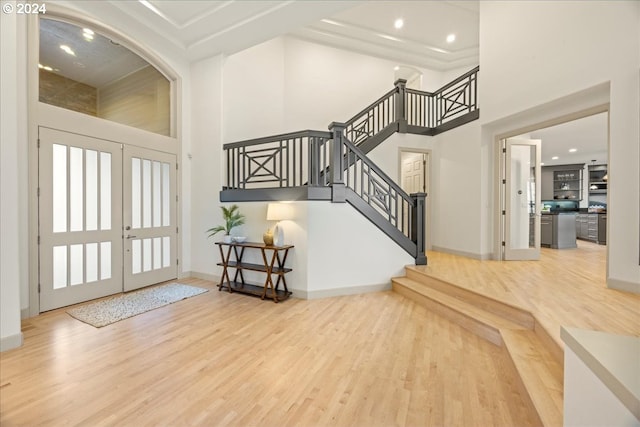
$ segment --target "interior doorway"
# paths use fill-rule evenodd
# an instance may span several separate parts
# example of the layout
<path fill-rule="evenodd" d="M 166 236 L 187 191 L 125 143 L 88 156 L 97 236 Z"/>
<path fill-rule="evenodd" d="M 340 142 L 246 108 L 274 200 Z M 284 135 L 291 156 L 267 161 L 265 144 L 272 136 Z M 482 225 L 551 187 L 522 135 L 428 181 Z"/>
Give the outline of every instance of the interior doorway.
<path fill-rule="evenodd" d="M 431 219 L 431 205 L 429 197 L 430 185 L 430 164 L 431 154 L 430 150 L 423 150 L 407 148 L 401 148 L 399 152 L 399 160 L 400 164 L 399 171 L 401 188 L 409 194 L 422 192 L 427 194 L 426 202 L 425 223 L 426 238 L 425 247 L 431 249 L 430 227 Z"/>
<path fill-rule="evenodd" d="M 541 143 L 540 149 L 542 170 L 538 176 L 542 186 L 539 192 L 542 198 L 534 213 L 537 217 L 550 201 L 560 205 L 568 200 L 556 200 L 568 195 L 569 201 L 575 200 L 576 214 L 586 214 L 594 205 L 602 210 L 598 211 L 605 220 L 600 222 L 605 235 L 609 235 L 606 222 L 606 213 L 608 208 L 608 198 L 606 188 L 610 188 L 611 182 L 601 178 L 598 183 L 594 183 L 592 169 L 597 168 L 609 170 L 608 157 L 609 143 L 608 112 L 606 104 L 524 127 L 517 131 L 502 133 L 503 138 L 495 143 L 497 152 L 502 152 L 501 141 L 507 138 L 539 139 Z M 553 185 L 566 185 L 568 189 L 570 184 L 565 184 L 566 179 L 557 184 L 545 170 L 577 164 L 582 167 L 580 190 L 567 190 L 563 187 L 557 188 Z M 497 214 L 501 222 L 499 228 L 501 235 L 497 245 L 500 250 L 500 259 L 506 260 L 504 246 L 506 232 L 504 208 L 500 207 Z M 579 229 L 580 225 L 576 220 L 577 249 L 571 249 L 580 251 L 592 244 L 587 240 L 581 240 Z M 497 173 L 496 189 L 503 185 L 504 166 L 499 164 Z M 547 256 L 566 249 L 541 250 L 541 262 Z M 540 233 L 542 243 L 546 227 L 537 226 L 531 233 Z M 608 258 L 608 250 L 597 251 Z M 545 181 L 548 188 L 545 192 Z M 547 214 L 547 221 L 551 218 Z M 563 204 L 560 208 L 565 209 Z"/>

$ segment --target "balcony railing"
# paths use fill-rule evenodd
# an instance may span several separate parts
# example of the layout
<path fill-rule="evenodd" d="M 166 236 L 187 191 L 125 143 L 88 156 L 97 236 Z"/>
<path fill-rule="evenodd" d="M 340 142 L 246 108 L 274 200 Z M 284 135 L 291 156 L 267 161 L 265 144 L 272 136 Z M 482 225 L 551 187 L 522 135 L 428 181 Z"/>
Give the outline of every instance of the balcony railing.
<path fill-rule="evenodd" d="M 281 200 L 330 200 L 334 202 L 349 202 L 415 258 L 417 264 L 426 264 L 424 219 L 426 194 L 420 193 L 409 195 L 365 155 L 394 132 L 434 135 L 478 118 L 477 91 L 477 77 L 479 69 L 477 67 L 433 93 L 406 88 L 406 80 L 398 80 L 394 88 L 345 123 L 331 123 L 329 132 L 309 130 L 232 143 L 223 145 L 227 163 L 225 184 L 220 201 Z"/>

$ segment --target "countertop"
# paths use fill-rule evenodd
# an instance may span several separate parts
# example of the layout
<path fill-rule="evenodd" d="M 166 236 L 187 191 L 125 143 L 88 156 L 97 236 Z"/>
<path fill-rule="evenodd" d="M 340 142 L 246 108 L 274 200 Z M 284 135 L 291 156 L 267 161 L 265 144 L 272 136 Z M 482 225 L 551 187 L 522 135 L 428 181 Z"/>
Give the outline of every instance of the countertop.
<path fill-rule="evenodd" d="M 604 332 L 578 329 L 579 328 L 561 327 L 561 337 L 564 342 L 619 399 L 640 421 L 640 337 L 617 335 Z"/>
<path fill-rule="evenodd" d="M 544 211 L 543 210 L 542 215 L 575 215 L 579 212 L 572 211 L 566 212 L 568 211 Z"/>

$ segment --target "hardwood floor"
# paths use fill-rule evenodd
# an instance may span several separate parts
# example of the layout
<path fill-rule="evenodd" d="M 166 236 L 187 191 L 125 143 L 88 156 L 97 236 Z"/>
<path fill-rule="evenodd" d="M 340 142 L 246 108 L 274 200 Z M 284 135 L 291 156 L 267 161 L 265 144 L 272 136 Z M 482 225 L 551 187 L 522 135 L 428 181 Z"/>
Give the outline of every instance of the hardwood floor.
<path fill-rule="evenodd" d="M 541 261 L 481 261 L 448 254 L 433 252 L 428 253 L 429 265 L 411 267 L 443 280 L 447 281 L 530 311 L 559 345 L 564 347 L 560 337 L 560 326 L 569 326 L 640 337 L 640 295 L 606 288 L 606 246 L 578 240 L 578 249 L 567 249 L 561 250 L 542 248 Z"/>
<path fill-rule="evenodd" d="M 24 347 L 0 354 L 0 425 L 116 425 L 120 426 L 169 425 L 349 426 L 430 425 L 526 426 L 540 424 L 540 419 L 522 394 L 510 363 L 501 349 L 392 291 L 308 301 L 293 299 L 276 305 L 246 296 L 217 292 L 214 283 L 192 279 L 180 281 L 212 289 L 207 293 L 98 329 L 73 319 L 60 309 L 23 322 Z M 440 253 L 429 253 L 428 271 L 442 278 L 531 311 L 558 343 L 560 325 L 640 336 L 640 296 L 605 288 L 604 247 L 580 241 L 578 250 L 544 250 L 541 262 L 478 261 Z"/>
<path fill-rule="evenodd" d="M 293 299 L 277 304 L 241 295 L 218 292 L 212 283 L 193 279 L 180 281 L 212 289 L 204 294 L 98 329 L 74 320 L 61 309 L 24 321 L 25 346 L 0 354 L 0 425 L 32 425 L 143 426 L 147 425 L 372 426 L 406 425 L 411 426 L 490 426 L 537 425 L 540 421 L 521 392 L 501 349 L 391 291 L 310 301 Z"/>

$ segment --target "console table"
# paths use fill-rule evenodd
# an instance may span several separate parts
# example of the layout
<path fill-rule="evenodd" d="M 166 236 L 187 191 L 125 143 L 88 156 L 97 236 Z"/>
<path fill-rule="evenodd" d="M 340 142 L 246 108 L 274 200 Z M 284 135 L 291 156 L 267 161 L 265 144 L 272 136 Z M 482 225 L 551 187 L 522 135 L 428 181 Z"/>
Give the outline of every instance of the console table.
<path fill-rule="evenodd" d="M 293 269 L 284 267 L 289 250 L 295 246 L 290 245 L 280 246 L 267 245 L 262 243 L 248 242 L 241 243 L 237 242 L 230 243 L 216 242 L 219 248 L 222 261 L 216 264 L 223 267 L 223 271 L 220 283 L 218 287 L 220 292 L 224 287 L 230 292 L 237 292 L 255 296 L 272 298 L 274 302 L 286 300 L 291 294 L 288 290 L 285 275 Z M 266 274 L 266 279 L 262 287 L 244 283 L 243 270 L 262 272 Z M 263 263 L 259 264 L 249 263 L 242 261 L 246 250 L 260 250 Z M 234 279 L 230 279 L 229 268 L 235 269 Z M 278 275 L 274 285 L 272 275 Z M 281 282 L 284 289 L 279 289 Z M 232 252 L 236 260 L 232 260 Z"/>

